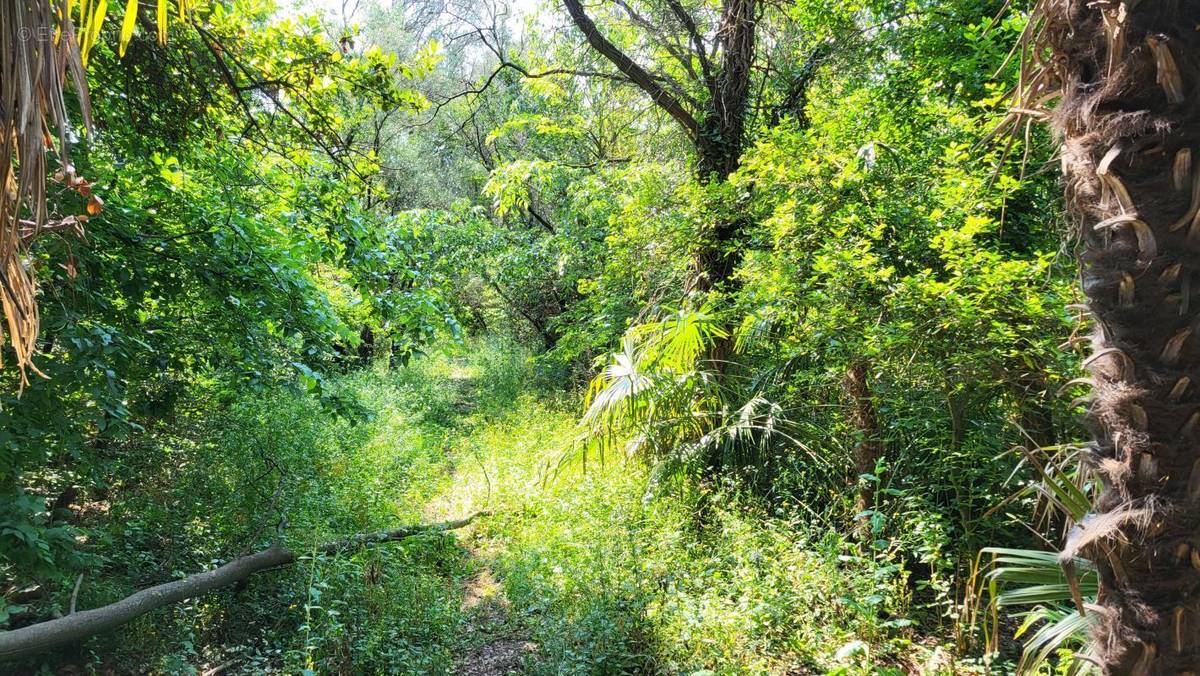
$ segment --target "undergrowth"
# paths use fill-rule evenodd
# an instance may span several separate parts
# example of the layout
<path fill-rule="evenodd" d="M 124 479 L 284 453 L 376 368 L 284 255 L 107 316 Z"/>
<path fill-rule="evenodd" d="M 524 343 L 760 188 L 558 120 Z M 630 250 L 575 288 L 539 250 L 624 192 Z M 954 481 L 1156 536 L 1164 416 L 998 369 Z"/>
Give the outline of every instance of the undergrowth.
<path fill-rule="evenodd" d="M 830 529 L 781 513 L 773 515 L 729 486 L 698 488 L 685 481 L 649 500 L 647 469 L 622 461 L 559 464 L 574 435 L 574 409 L 560 410 L 528 398 L 481 429 L 470 442 L 488 457 L 484 468 L 465 466 L 453 496 L 461 511 L 489 500 L 498 514 L 479 527 L 519 618 L 540 647 L 540 657 L 529 666 L 534 673 L 900 673 L 896 657 L 908 644 L 898 620 L 908 610 L 903 571 L 864 556 Z M 897 669 L 877 671 L 872 667 L 890 663 Z M 717 505 L 700 514 L 700 504 Z"/>
<path fill-rule="evenodd" d="M 84 521 L 96 567 L 85 575 L 78 605 L 95 608 L 142 587 L 210 567 L 271 542 L 278 532 L 298 552 L 340 535 L 491 511 L 471 528 L 454 534 L 424 536 L 337 556 L 307 557 L 291 568 L 258 575 L 243 587 L 213 593 L 147 616 L 115 634 L 99 637 L 42 665 L 45 670 L 72 664 L 94 670 L 194 673 L 225 665 L 224 673 L 447 673 L 490 637 L 473 630 L 477 610 L 463 606 L 464 587 L 481 569 L 491 569 L 507 602 L 505 632 L 534 642 L 525 667 L 534 674 L 701 673 L 904 674 L 929 657 L 939 642 L 918 632 L 907 565 L 886 548 L 860 547 L 801 505 L 770 506 L 728 484 L 691 480 L 654 484 L 638 461 L 589 459 L 587 465 L 568 451 L 577 433 L 579 398 L 540 385 L 545 378 L 525 353 L 501 341 L 479 341 L 467 347 L 447 347 L 404 368 L 377 367 L 340 376 L 328 385 L 351 406 L 340 417 L 306 394 L 276 391 L 227 398 L 214 386 L 196 394 L 186 414 L 153 427 L 114 453 L 109 475 L 140 478 L 113 485 L 85 508 Z"/>

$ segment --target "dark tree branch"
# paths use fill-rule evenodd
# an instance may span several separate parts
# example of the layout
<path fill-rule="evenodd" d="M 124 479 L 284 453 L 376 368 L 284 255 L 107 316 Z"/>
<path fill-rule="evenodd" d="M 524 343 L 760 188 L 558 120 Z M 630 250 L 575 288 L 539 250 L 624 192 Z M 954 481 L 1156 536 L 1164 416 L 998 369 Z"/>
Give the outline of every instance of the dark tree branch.
<path fill-rule="evenodd" d="M 615 4 L 621 7 L 633 22 L 639 25 L 645 30 L 647 37 L 665 49 L 687 72 L 692 79 L 699 82 L 702 78 L 696 73 L 688 52 L 683 46 L 676 41 L 671 41 L 663 37 L 665 31 L 638 12 L 624 0 L 614 0 Z"/>
<path fill-rule="evenodd" d="M 499 284 L 493 280 L 489 280 L 489 284 L 496 292 L 510 307 L 514 311 L 525 319 L 543 339 L 548 339 L 549 333 L 546 324 L 535 316 L 530 311 L 523 307 L 507 294 Z"/>
<path fill-rule="evenodd" d="M 246 118 L 248 126 L 252 127 L 261 133 L 262 129 L 258 122 L 249 102 L 244 96 L 245 92 L 238 84 L 231 70 L 219 52 L 215 41 L 209 40 L 205 31 L 197 27 L 197 33 L 201 38 L 201 42 L 209 52 L 216 64 L 222 80 L 234 95 Z"/>
<path fill-rule="evenodd" d="M 826 41 L 819 44 L 809 55 L 801 67 L 792 78 L 782 100 L 771 112 L 771 126 L 777 125 L 784 115 L 791 114 L 800 122 L 801 126 L 807 126 L 808 123 L 804 109 L 807 103 L 808 91 L 821 66 L 833 50 L 833 43 Z"/>
<path fill-rule="evenodd" d="M 556 234 L 556 229 L 535 207 L 530 206 L 527 210 L 531 217 L 550 234 L 552 235 Z"/>
<path fill-rule="evenodd" d="M 438 102 L 430 115 L 430 120 L 435 119 L 442 109 L 454 101 L 461 98 L 483 94 L 489 89 L 501 72 L 507 69 L 511 69 L 527 79 L 536 79 L 558 75 L 563 75 L 607 79 L 619 82 L 629 82 L 629 79 L 621 75 L 599 71 L 580 70 L 563 68 L 558 68 L 535 72 L 531 72 L 519 65 L 509 61 L 502 60 L 481 85 L 460 91 Z"/>
<path fill-rule="evenodd" d="M 657 106 L 666 112 L 680 124 L 690 139 L 696 140 L 700 134 L 700 126 L 695 117 L 673 96 L 660 84 L 656 77 L 636 63 L 603 35 L 585 11 L 580 0 L 563 0 L 564 5 L 575 24 L 584 35 L 590 45 L 613 64 L 651 98 Z"/>
<path fill-rule="evenodd" d="M 704 41 L 693 18 L 678 0 L 668 0 L 668 4 L 676 17 L 684 27 L 688 34 L 701 67 L 703 75 L 703 80 L 711 95 L 716 96 L 715 86 L 716 78 L 707 54 Z"/>
<path fill-rule="evenodd" d="M 223 79 L 233 92 L 252 126 L 265 136 L 265 132 L 244 96 L 244 92 L 236 80 L 231 64 L 252 82 L 261 80 L 227 50 L 219 39 L 204 28 L 193 22 L 192 26 L 217 64 Z M 276 91 L 268 86 L 256 90 L 265 96 L 272 102 L 274 109 L 272 113 L 280 113 L 289 120 L 331 160 L 343 170 L 362 180 L 367 180 L 353 166 L 346 161 L 338 151 L 345 149 L 331 146 L 325 139 L 326 134 L 337 138 L 336 133 L 327 130 L 323 133 L 311 127 L 280 100 Z M 304 96 L 293 89 L 292 93 L 299 99 L 303 100 Z"/>

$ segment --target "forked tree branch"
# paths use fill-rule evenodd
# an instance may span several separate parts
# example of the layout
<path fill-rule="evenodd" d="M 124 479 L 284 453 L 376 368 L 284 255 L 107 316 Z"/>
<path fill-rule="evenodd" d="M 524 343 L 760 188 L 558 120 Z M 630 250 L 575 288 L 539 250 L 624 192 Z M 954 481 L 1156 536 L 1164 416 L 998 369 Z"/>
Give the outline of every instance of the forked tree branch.
<path fill-rule="evenodd" d="M 631 21 L 640 26 L 645 30 L 647 38 L 667 51 L 680 65 L 694 81 L 700 82 L 701 78 L 694 69 L 689 49 L 677 41 L 672 41 L 665 36 L 661 27 L 654 24 L 647 18 L 641 14 L 625 0 L 613 0 L 615 4 L 622 8 Z"/>
<path fill-rule="evenodd" d="M 276 544 L 265 550 L 235 559 L 217 568 L 139 591 L 119 601 L 99 608 L 76 612 L 60 618 L 8 631 L 0 631 L 0 662 L 23 658 L 115 629 L 154 610 L 242 581 L 257 573 L 293 563 L 302 555 Z M 408 526 L 387 531 L 359 534 L 319 545 L 315 549 L 316 553 L 331 554 L 347 549 L 399 540 L 424 533 L 443 532 L 464 527 L 489 512 L 478 512 L 466 518 L 429 525 Z"/>

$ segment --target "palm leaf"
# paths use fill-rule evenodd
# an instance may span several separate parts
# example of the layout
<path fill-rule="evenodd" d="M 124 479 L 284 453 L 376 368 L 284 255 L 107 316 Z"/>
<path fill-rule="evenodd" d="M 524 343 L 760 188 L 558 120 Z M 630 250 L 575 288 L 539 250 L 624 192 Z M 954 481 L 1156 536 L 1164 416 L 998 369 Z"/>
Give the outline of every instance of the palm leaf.
<path fill-rule="evenodd" d="M 1092 625 L 1092 616 L 1081 615 L 1073 609 L 1058 607 L 1039 607 L 1031 611 L 1021 629 L 1017 633 L 1018 638 L 1026 630 L 1034 625 L 1038 627 L 1032 637 L 1026 642 L 1022 657 L 1018 664 L 1018 673 L 1029 673 L 1037 671 L 1042 665 L 1048 664 L 1051 656 L 1061 649 L 1068 647 L 1077 646 L 1083 642 Z M 1090 669 L 1077 658 L 1071 667 L 1074 674 L 1084 669 Z"/>
<path fill-rule="evenodd" d="M 119 40 L 119 45 L 118 50 L 119 56 L 124 57 L 128 45 L 131 39 L 136 23 L 138 7 L 138 0 L 128 0 L 126 7 Z"/>
<path fill-rule="evenodd" d="M 168 0 L 158 0 L 156 17 L 157 21 L 157 37 L 160 45 L 165 45 L 167 41 L 168 13 Z"/>
<path fill-rule="evenodd" d="M 29 261 L 29 249 L 47 224 L 46 186 L 49 154 L 55 154 L 59 170 L 55 177 L 75 189 L 87 183 L 75 176 L 68 156 L 68 130 L 70 126 L 64 94 L 68 71 L 86 131 L 92 130 L 91 107 L 84 70 L 89 54 L 99 38 L 108 10 L 108 0 L 12 0 L 0 3 L 0 306 L 4 319 L 0 334 L 0 346 L 7 342 L 14 351 L 22 388 L 28 383 L 28 370 L 40 374 L 33 362 L 39 328 L 36 279 Z M 118 49 L 123 54 L 134 29 L 138 7 L 137 0 L 127 0 Z M 167 0 L 158 0 L 159 40 L 165 41 Z M 192 2 L 179 0 L 180 15 L 183 19 Z M 74 216 L 59 224 L 81 230 Z"/>
<path fill-rule="evenodd" d="M 1024 620 L 1014 636 L 1019 638 L 1033 632 L 1026 641 L 1018 668 L 1018 673 L 1033 673 L 1048 664 L 1051 657 L 1064 648 L 1077 649 L 1083 645 L 1094 617 L 1080 613 L 1074 606 L 1072 585 L 1062 567 L 1058 552 L 992 547 L 981 552 L 992 557 L 986 576 L 991 592 L 991 602 L 995 608 L 1027 608 L 1016 615 Z M 1094 599 L 1098 590 L 1099 580 L 1092 563 L 1082 559 L 1074 559 L 1078 590 L 1087 599 Z M 1073 673 L 1090 668 L 1077 658 L 1071 668 Z"/>

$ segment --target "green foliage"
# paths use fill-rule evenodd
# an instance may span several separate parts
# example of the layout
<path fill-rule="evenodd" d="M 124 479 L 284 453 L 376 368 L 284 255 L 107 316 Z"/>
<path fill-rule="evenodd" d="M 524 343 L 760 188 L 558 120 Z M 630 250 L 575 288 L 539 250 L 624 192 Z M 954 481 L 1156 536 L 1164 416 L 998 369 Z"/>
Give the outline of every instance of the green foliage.
<path fill-rule="evenodd" d="M 1057 554 L 1050 552 L 992 547 L 983 549 L 982 554 L 992 556 L 987 576 L 993 603 L 1000 609 L 1016 607 L 1023 609 L 1015 615 L 1023 620 L 1014 637 L 1025 641 L 1018 669 L 1021 673 L 1037 673 L 1041 670 L 1052 667 L 1051 658 L 1066 655 L 1061 661 L 1070 674 L 1090 672 L 1090 664 L 1075 658 L 1071 653 L 1083 648 L 1094 618 L 1080 613 L 1073 603 L 1072 583 L 1066 576 Z M 1077 558 L 1074 563 L 1076 574 L 1076 591 L 1090 603 L 1094 601 L 1098 588 L 1098 579 L 1094 569 L 1089 562 Z"/>
<path fill-rule="evenodd" d="M 114 601 L 142 586 L 201 570 L 272 542 L 281 527 L 286 545 L 303 554 L 315 544 L 357 532 L 379 530 L 423 521 L 422 508 L 444 487 L 453 459 L 446 454 L 443 420 L 455 404 L 456 390 L 429 369 L 412 369 L 395 375 L 380 369 L 331 378 L 326 386 L 367 413 L 364 419 L 333 421 L 314 397 L 280 388 L 223 395 L 216 384 L 183 393 L 175 416 L 150 426 L 137 439 L 121 444 L 109 470 L 110 486 L 90 504 L 84 520 L 91 559 L 78 604 L 85 609 Z M 145 617 L 121 632 L 47 658 L 50 664 L 93 661 L 133 672 L 162 657 L 157 670 L 184 674 L 190 664 L 220 664 L 232 658 L 246 669 L 298 673 L 306 669 L 322 673 L 350 668 L 415 674 L 447 671 L 455 656 L 451 642 L 464 621 L 455 584 L 470 575 L 475 565 L 451 535 L 428 535 L 373 549 L 306 558 L 292 568 L 256 577 L 244 590 L 201 597 Z M 65 604 L 70 585 L 54 591 L 54 604 Z"/>
<path fill-rule="evenodd" d="M 981 557 L 990 557 L 985 566 L 986 594 L 980 601 L 986 600 L 984 629 L 992 634 L 987 639 L 995 644 L 997 628 L 985 625 L 1001 611 L 1007 609 L 1022 621 L 1014 636 L 1024 642 L 1018 669 L 1023 673 L 1038 673 L 1050 669 L 1072 674 L 1094 672 L 1093 665 L 1077 655 L 1084 649 L 1095 618 L 1094 614 L 1081 612 L 1077 604 L 1094 605 L 1099 588 L 1099 578 L 1091 562 L 1076 557 L 1064 563 L 1059 554 L 1040 550 L 989 547 L 982 550 Z M 1092 508 L 1089 494 L 1097 488 L 1077 466 L 1077 448 L 1070 444 L 1042 449 L 1029 453 L 1027 461 L 1036 468 L 1036 479 L 1029 482 L 1018 495 L 1035 496 L 1044 522 L 1062 522 L 1065 529 L 1083 521 Z"/>
<path fill-rule="evenodd" d="M 785 664 L 862 665 L 867 654 L 837 659 L 837 648 L 857 638 L 882 651 L 904 650 L 908 600 L 902 568 L 874 565 L 835 533 L 765 513 L 764 507 L 729 484 L 708 498 L 692 490 L 643 501 L 648 474 L 618 462 L 583 473 L 573 464 L 547 484 L 546 468 L 576 432 L 569 401 L 537 398 L 527 351 L 494 341 L 435 355 L 397 372 L 379 368 L 332 378 L 329 387 L 369 412 L 365 420 L 332 422 L 313 398 L 280 389 L 235 398 L 217 412 L 208 405 L 216 392 L 201 390 L 183 395 L 178 419 L 152 426 L 140 440 L 124 444 L 112 475 L 122 477 L 88 519 L 96 561 L 79 596 L 80 607 L 94 607 L 123 596 L 138 585 L 201 569 L 268 542 L 286 516 L 285 543 L 299 552 L 337 535 L 490 508 L 497 514 L 481 522 L 469 553 L 455 536 L 430 536 L 367 550 L 307 559 L 292 568 L 256 577 L 241 591 L 208 595 L 156 613 L 119 632 L 49 658 L 49 664 L 90 662 L 128 671 L 148 665 L 168 674 L 232 661 L 247 672 L 322 673 L 350 668 L 401 673 L 445 673 L 480 639 L 468 629 L 480 619 L 463 605 L 463 588 L 482 565 L 494 568 L 511 608 L 510 630 L 526 634 L 540 646 L 528 665 L 534 673 L 613 673 L 634 669 L 765 672 Z M 690 515 L 701 500 L 725 505 L 698 531 Z M 63 603 L 69 588 L 54 596 Z"/>
<path fill-rule="evenodd" d="M 592 382 L 585 401 L 586 409 L 581 422 L 585 434 L 584 443 L 597 442 L 601 454 L 607 453 L 615 440 L 634 434 L 633 445 L 657 444 L 650 452 L 655 456 L 677 451 L 688 439 L 703 435 L 710 422 L 704 419 L 705 399 L 716 394 L 714 373 L 704 371 L 700 359 L 717 338 L 727 337 L 721 323 L 708 307 L 695 311 L 680 311 L 659 321 L 639 324 L 628 332 L 622 343 L 622 351 L 612 355 L 612 360 Z"/>
<path fill-rule="evenodd" d="M 114 45 L 98 42 L 90 62 L 96 138 L 74 154 L 79 174 L 89 177 L 91 194 L 103 195 L 105 208 L 87 222 L 87 238 L 45 238 L 32 264 L 43 270 L 41 370 L 46 374 L 21 391 L 12 372 L 0 373 L 0 591 L 6 598 L 28 586 L 67 584 L 84 565 L 75 543 L 84 535 L 61 506 L 56 514 L 49 507 L 59 495 L 73 494 L 76 506 L 122 479 L 118 447 L 144 436 L 148 427 L 173 416 L 182 396 L 197 383 L 221 382 L 232 397 L 286 383 L 315 396 L 331 414 L 352 416 L 355 412 L 325 388 L 325 375 L 369 326 L 405 360 L 451 321 L 421 246 L 421 232 L 370 207 L 376 161 L 368 157 L 348 160 L 328 151 L 330 140 L 381 107 L 415 109 L 422 104 L 403 85 L 429 64 L 404 65 L 377 50 L 348 55 L 328 40 L 312 17 L 273 21 L 268 6 L 213 3 L 196 15 L 197 32 L 178 36 L 159 63 L 152 55 L 165 49 L 135 34 L 125 61 L 116 59 Z M 220 57 L 242 77 L 273 81 L 268 97 L 288 115 L 267 115 L 263 102 L 210 80 Z M 81 197 L 65 192 L 50 206 L 58 212 L 82 212 Z"/>
<path fill-rule="evenodd" d="M 806 522 L 781 509 L 774 511 L 731 481 L 711 487 L 680 485 L 649 500 L 645 497 L 653 479 L 646 467 L 611 458 L 603 463 L 561 462 L 561 452 L 578 434 L 570 400 L 540 399 L 527 390 L 500 385 L 506 396 L 494 399 L 487 392 L 497 383 L 530 381 L 531 367 L 521 353 L 493 345 L 472 345 L 467 366 L 450 357 L 450 378 L 468 372 L 481 389 L 478 408 L 462 419 L 452 442 L 461 461 L 454 484 L 447 489 L 445 509 L 457 514 L 488 506 L 495 514 L 480 523 L 477 547 L 496 574 L 514 615 L 508 622 L 539 646 L 526 665 L 528 673 L 692 673 L 706 669 L 721 673 L 771 673 L 788 668 L 869 673 L 871 662 L 910 651 L 911 597 L 905 586 L 909 572 L 886 552 L 864 552 L 821 522 Z M 859 640 L 867 651 L 839 657 L 839 648 Z M 697 509 L 709 510 L 705 523 L 695 522 Z"/>
<path fill-rule="evenodd" d="M 15 374 L 0 371 L 0 628 L 62 613 L 80 571 L 85 607 L 112 601 L 143 585 L 203 569 L 282 537 L 299 552 L 335 536 L 489 508 L 497 512 L 466 537 L 432 537 L 305 560 L 236 591 L 192 600 L 46 663 L 175 673 L 234 660 L 246 671 L 447 673 L 497 634 L 527 637 L 539 646 L 523 665 L 533 673 L 901 673 L 954 652 L 928 672 L 1004 668 L 1012 639 L 1030 638 L 1019 669 L 1073 668 L 1054 654 L 1077 645 L 1082 626 L 1051 555 L 1034 552 L 1025 517 L 1049 504 L 1078 519 L 1093 489 L 1037 453 L 1063 439 L 1072 408 L 1054 394 L 1072 378 L 1075 359 L 1061 348 L 1073 283 L 1060 240 L 1057 185 L 1039 166 L 1051 158 L 1049 139 L 1035 130 L 995 140 L 996 104 L 1017 79 L 1007 51 L 1025 25 L 1020 8 L 994 20 L 1003 2 L 799 2 L 764 9 L 741 163 L 727 181 L 699 180 L 693 146 L 639 90 L 613 76 L 550 4 L 518 23 L 487 3 L 400 3 L 363 9 L 363 30 L 253 2 L 206 2 L 165 48 L 144 32 L 102 28 L 88 63 L 98 133 L 72 155 L 105 209 L 87 220 L 87 238 L 47 237 L 35 248 L 44 338 L 37 364 L 48 376 L 19 391 Z M 680 84 L 673 95 L 703 98 L 685 33 L 644 39 L 635 23 L 683 27 L 664 4 L 633 2 L 593 10 L 612 42 Z M 987 545 L 992 611 L 1021 613 L 1018 637 L 994 622 L 982 643 L 961 600 L 974 592 L 976 554 Z M 463 587 L 492 570 L 506 603 L 498 629 L 465 603 Z M 705 287 L 703 256 L 718 245 L 732 248 L 737 270 L 716 290 Z M 83 212 L 80 194 L 52 194 L 52 212 Z M 1081 591 L 1091 593 L 1095 577 L 1079 563 Z M 706 24 L 718 14 L 682 2 Z M 1016 446 L 1038 462 L 1007 462 Z M 718 224 L 737 231 L 718 243 Z"/>

